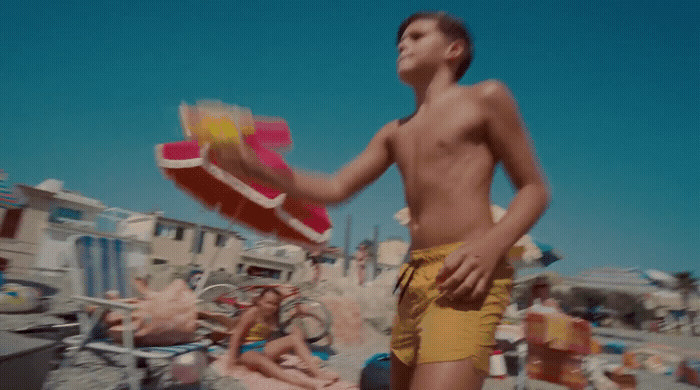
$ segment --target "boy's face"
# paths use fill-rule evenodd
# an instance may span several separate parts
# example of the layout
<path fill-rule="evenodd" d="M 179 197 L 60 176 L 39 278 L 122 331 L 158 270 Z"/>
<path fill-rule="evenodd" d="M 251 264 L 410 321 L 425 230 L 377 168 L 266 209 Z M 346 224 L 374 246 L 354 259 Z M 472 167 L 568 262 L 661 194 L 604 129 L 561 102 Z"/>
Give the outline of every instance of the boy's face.
<path fill-rule="evenodd" d="M 437 20 L 427 18 L 425 19 L 418 19 L 410 23 L 402 35 L 398 45 L 399 55 L 397 61 L 397 72 L 401 80 L 409 84 L 412 84 L 420 80 L 423 75 L 428 76 L 442 63 L 446 60 L 450 42 L 445 34 L 439 30 Z"/>

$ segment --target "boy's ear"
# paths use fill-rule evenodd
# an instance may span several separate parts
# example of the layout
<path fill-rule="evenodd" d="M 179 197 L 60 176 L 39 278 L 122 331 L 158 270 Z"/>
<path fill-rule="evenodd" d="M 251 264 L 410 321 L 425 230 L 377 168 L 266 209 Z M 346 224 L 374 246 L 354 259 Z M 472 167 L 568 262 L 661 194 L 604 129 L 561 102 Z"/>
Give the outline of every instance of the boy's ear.
<path fill-rule="evenodd" d="M 465 40 L 461 39 L 457 39 L 449 44 L 446 51 L 446 55 L 448 60 L 455 60 L 461 57 L 464 53 L 466 48 L 466 44 Z"/>

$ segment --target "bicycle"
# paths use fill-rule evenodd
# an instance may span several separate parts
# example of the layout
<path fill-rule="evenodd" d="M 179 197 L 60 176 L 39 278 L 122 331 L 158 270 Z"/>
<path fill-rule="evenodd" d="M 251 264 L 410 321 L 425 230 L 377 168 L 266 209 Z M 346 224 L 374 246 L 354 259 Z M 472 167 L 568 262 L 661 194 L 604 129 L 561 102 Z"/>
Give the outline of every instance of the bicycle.
<path fill-rule="evenodd" d="M 314 299 L 302 296 L 299 288 L 293 285 L 275 284 L 260 284 L 245 286 L 237 286 L 230 284 L 216 284 L 204 288 L 199 297 L 200 301 L 206 305 L 207 309 L 224 314 L 235 320 L 244 311 L 253 306 L 252 298 L 258 295 L 260 290 L 267 287 L 274 287 L 282 294 L 282 298 L 279 313 L 280 331 L 284 334 L 289 334 L 295 325 L 304 331 L 306 342 L 311 343 L 317 342 L 329 335 L 332 322 L 332 316 L 324 304 Z"/>

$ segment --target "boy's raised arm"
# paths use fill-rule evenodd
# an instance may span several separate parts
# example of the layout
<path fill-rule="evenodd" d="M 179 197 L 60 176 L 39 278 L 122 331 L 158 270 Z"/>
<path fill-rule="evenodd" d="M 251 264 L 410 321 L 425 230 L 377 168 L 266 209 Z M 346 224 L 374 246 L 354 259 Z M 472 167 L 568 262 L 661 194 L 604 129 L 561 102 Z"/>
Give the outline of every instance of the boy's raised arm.
<path fill-rule="evenodd" d="M 252 177 L 292 196 L 324 204 L 330 204 L 342 202 L 358 191 L 378 178 L 393 162 L 389 146 L 390 137 L 396 126 L 396 122 L 390 122 L 378 131 L 363 151 L 354 159 L 332 175 L 307 172 L 293 168 L 289 171 L 281 171 L 272 169 L 259 162 L 250 148 L 243 143 L 211 149 L 208 156 L 215 159 L 221 168 L 238 177 Z"/>

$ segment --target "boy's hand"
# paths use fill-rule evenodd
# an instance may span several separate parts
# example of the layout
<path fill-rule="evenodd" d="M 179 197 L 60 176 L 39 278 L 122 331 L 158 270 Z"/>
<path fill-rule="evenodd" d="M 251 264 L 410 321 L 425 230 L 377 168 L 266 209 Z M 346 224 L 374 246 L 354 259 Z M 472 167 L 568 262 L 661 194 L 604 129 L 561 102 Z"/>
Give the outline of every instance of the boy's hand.
<path fill-rule="evenodd" d="M 436 281 L 441 294 L 452 300 L 459 299 L 465 299 L 471 301 L 479 299 L 488 293 L 494 272 L 502 257 L 500 251 L 487 242 L 482 240 L 470 245 L 463 245 L 447 256 L 443 266 L 439 271 L 436 277 Z"/>
<path fill-rule="evenodd" d="M 217 166 L 229 173 L 235 177 L 241 179 L 248 178 L 253 167 L 252 162 L 254 159 L 252 150 L 243 142 L 222 145 L 213 145 L 206 144 L 202 150 L 201 155 L 205 156 L 211 162 L 215 162 Z"/>

